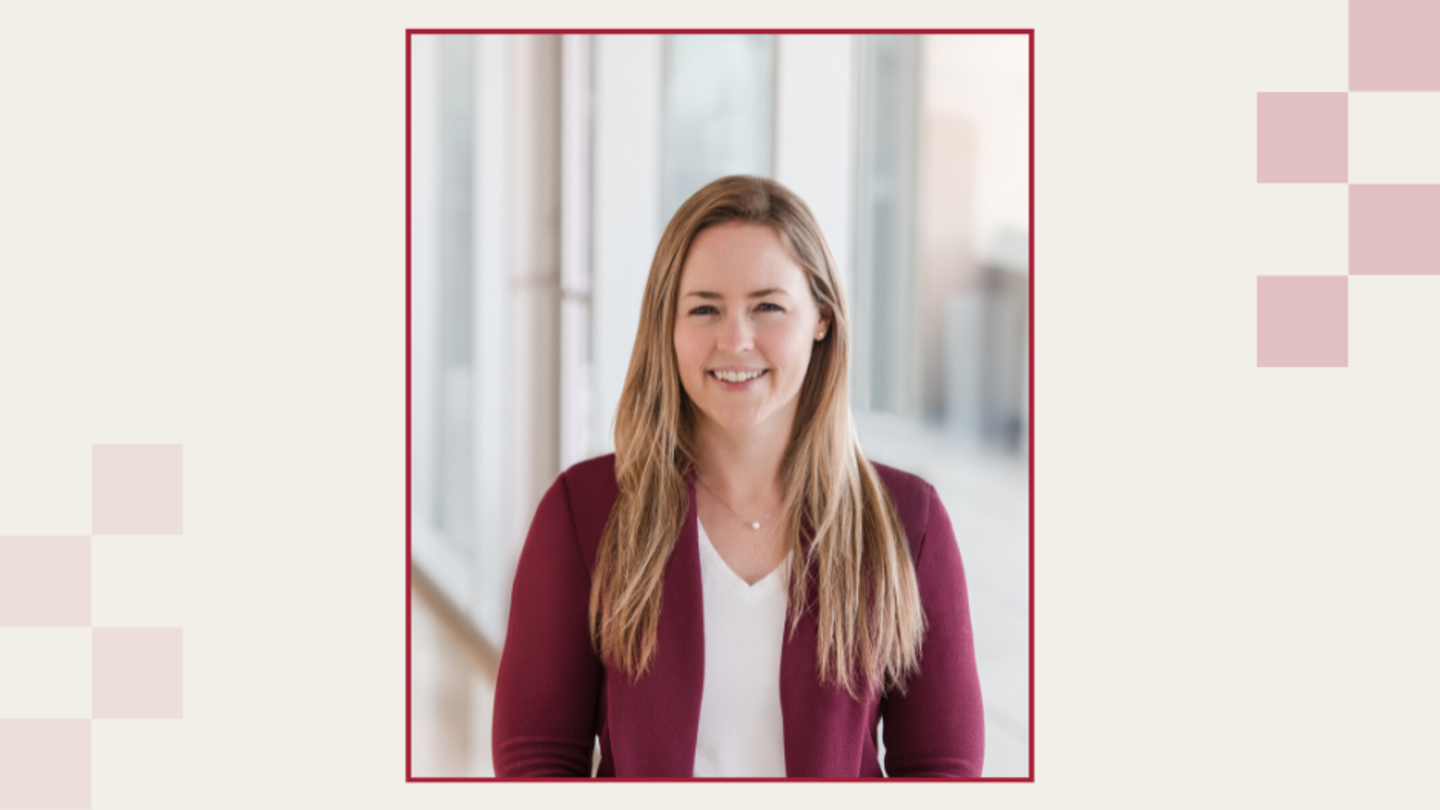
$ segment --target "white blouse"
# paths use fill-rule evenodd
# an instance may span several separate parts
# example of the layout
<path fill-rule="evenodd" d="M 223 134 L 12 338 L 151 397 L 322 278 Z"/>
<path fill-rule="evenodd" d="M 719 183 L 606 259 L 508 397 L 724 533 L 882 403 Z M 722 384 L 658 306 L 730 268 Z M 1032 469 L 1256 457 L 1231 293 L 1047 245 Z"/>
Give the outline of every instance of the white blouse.
<path fill-rule="evenodd" d="M 695 777 L 786 777 L 783 728 L 779 690 L 781 652 L 785 627 L 787 563 L 751 586 L 729 568 L 714 547 L 697 518 L 702 578 L 704 621 L 704 678 L 694 770 Z"/>

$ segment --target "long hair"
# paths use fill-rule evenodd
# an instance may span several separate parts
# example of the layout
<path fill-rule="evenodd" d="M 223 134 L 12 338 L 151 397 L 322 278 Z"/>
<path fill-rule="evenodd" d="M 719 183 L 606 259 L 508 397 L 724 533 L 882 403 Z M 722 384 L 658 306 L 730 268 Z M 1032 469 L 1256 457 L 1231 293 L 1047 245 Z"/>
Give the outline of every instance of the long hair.
<path fill-rule="evenodd" d="M 816 612 L 819 682 L 838 685 L 853 696 L 876 687 L 904 689 L 906 679 L 917 670 L 925 623 L 903 524 L 885 486 L 861 448 L 851 417 L 848 392 L 849 318 L 837 266 L 812 212 L 798 196 L 777 182 L 747 175 L 716 179 L 690 197 L 671 219 L 657 247 L 646 284 L 638 331 L 615 423 L 616 470 L 619 494 L 602 535 L 592 585 L 588 619 L 596 649 L 606 663 L 637 679 L 647 672 L 655 653 L 665 569 L 689 507 L 686 475 L 695 467 L 695 407 L 682 387 L 673 336 L 681 271 L 695 235 L 710 226 L 735 221 L 771 227 L 805 274 L 816 303 L 833 315 L 827 337 L 816 344 L 800 391 L 794 423 L 780 471 L 785 496 L 779 522 L 793 560 L 788 609 L 792 634 L 806 609 Z"/>

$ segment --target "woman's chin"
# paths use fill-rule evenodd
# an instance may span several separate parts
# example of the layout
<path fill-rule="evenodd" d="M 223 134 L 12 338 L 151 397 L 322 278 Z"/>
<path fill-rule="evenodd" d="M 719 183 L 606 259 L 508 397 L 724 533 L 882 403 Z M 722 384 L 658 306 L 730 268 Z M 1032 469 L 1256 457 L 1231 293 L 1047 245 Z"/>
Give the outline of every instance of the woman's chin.
<path fill-rule="evenodd" d="M 762 415 L 754 412 L 746 413 L 716 413 L 708 414 L 711 425 L 717 429 L 730 433 L 747 433 L 759 427 L 764 420 Z"/>

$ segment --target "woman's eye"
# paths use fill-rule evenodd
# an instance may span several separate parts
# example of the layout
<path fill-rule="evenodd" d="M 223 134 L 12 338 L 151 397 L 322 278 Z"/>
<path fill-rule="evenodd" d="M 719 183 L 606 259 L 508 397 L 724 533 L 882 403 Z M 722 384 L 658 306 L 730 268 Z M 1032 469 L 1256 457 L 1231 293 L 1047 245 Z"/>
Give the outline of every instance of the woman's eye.
<path fill-rule="evenodd" d="M 762 311 L 769 311 L 780 312 L 784 310 L 777 305 L 769 302 L 765 302 L 756 307 Z"/>
<path fill-rule="evenodd" d="M 715 312 L 714 308 L 708 305 L 702 305 L 702 306 L 695 308 L 690 311 L 690 315 L 700 315 L 711 314 Z"/>

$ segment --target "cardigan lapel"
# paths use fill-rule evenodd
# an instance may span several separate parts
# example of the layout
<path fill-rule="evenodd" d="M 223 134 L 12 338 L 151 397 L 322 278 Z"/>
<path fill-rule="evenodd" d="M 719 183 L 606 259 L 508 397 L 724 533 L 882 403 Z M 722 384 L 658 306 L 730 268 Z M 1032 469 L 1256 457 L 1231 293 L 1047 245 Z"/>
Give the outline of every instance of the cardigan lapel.
<path fill-rule="evenodd" d="M 838 686 L 820 684 L 816 655 L 818 631 L 815 608 L 818 596 L 815 578 L 811 576 L 806 599 L 810 608 L 803 613 L 792 636 L 788 615 L 781 658 L 780 693 L 787 777 L 811 777 L 852 778 L 856 776 L 881 776 L 873 736 L 879 709 L 879 691 L 874 689 L 857 701 Z"/>
<path fill-rule="evenodd" d="M 703 596 L 698 545 L 696 501 L 693 472 L 686 477 L 689 490 L 689 508 L 666 569 L 658 627 L 656 652 L 650 671 L 637 681 L 610 670 L 606 685 L 610 736 L 617 775 L 652 777 L 691 777 L 693 771 L 704 676 Z"/>

